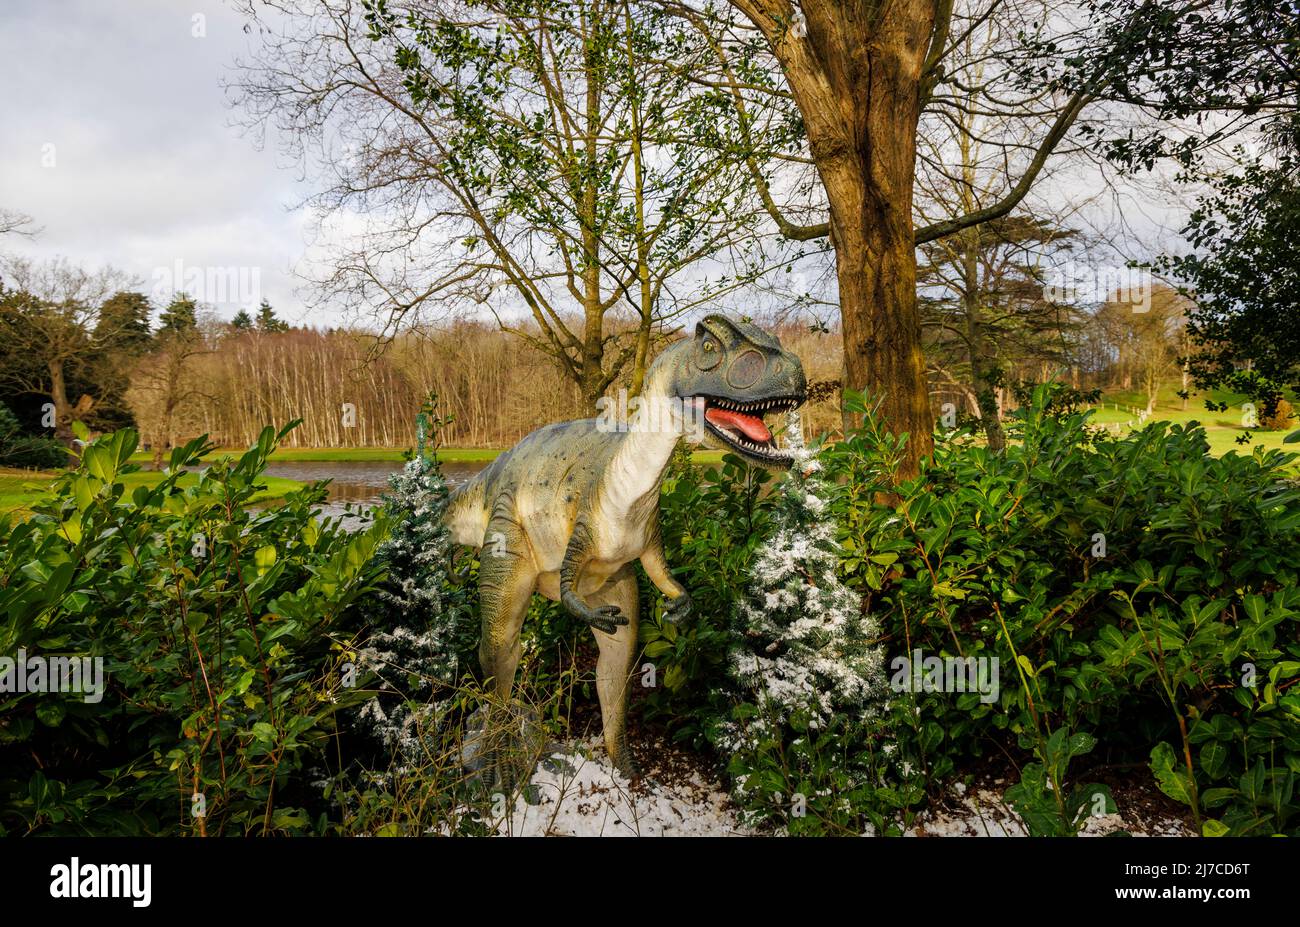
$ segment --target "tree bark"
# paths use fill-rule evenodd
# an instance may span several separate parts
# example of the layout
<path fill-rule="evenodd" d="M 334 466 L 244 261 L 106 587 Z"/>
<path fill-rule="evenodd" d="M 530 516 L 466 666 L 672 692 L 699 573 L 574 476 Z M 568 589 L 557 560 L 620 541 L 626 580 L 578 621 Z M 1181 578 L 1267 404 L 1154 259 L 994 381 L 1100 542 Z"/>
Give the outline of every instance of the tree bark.
<path fill-rule="evenodd" d="M 968 346 L 972 384 L 976 393 L 978 412 L 990 451 L 1001 454 L 1005 448 L 1005 437 L 994 392 L 999 380 L 997 362 L 989 348 L 982 316 L 982 291 L 979 273 L 979 238 L 976 229 L 965 229 L 962 233 L 963 310 L 966 318 Z"/>
<path fill-rule="evenodd" d="M 890 213 L 895 207 L 881 208 L 877 193 L 864 184 L 862 190 L 831 198 L 831 238 L 836 251 L 840 306 L 842 315 L 845 363 L 849 387 L 866 392 L 891 432 L 909 434 L 902 476 L 915 475 L 919 459 L 932 453 L 933 422 L 920 335 L 921 328 L 916 299 L 916 265 L 911 240 L 910 217 L 900 230 Z M 851 204 L 860 194 L 862 199 L 856 208 Z M 870 157 L 858 152 L 861 163 Z"/>
<path fill-rule="evenodd" d="M 967 311 L 971 374 L 972 382 L 975 386 L 981 426 L 985 433 L 989 450 L 1000 454 L 1005 448 L 1005 435 L 1000 417 L 998 400 L 995 393 L 997 377 L 996 361 L 989 354 L 980 316 L 977 297 Z"/>
<path fill-rule="evenodd" d="M 55 419 L 54 438 L 69 448 L 73 446 L 74 435 L 71 428 L 72 420 L 71 406 L 67 396 L 65 375 L 62 360 L 53 359 L 46 362 L 50 380 L 50 398 L 54 406 Z"/>
<path fill-rule="evenodd" d="M 806 0 L 801 4 L 807 31 L 789 28 L 795 11 L 785 0 L 733 0 L 765 33 L 786 71 L 787 79 L 803 117 L 811 153 L 828 197 L 830 237 L 835 250 L 848 388 L 867 391 L 890 432 L 910 435 L 900 477 L 916 474 L 920 459 L 932 453 L 934 421 L 930 406 L 916 295 L 916 260 L 912 210 L 917 128 L 920 114 L 923 69 L 935 22 L 936 0 Z"/>

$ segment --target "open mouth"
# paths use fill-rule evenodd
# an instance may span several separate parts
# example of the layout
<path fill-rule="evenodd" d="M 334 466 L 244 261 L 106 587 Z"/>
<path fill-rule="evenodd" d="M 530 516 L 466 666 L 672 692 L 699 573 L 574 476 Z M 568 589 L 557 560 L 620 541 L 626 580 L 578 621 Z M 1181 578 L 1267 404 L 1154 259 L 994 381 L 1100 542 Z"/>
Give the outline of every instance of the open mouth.
<path fill-rule="evenodd" d="M 783 414 L 800 406 L 804 401 L 802 397 L 786 396 L 746 402 L 719 397 L 700 396 L 704 403 L 704 420 L 707 428 L 725 443 L 742 455 L 761 462 L 789 466 L 793 459 L 791 452 L 778 446 L 765 420 L 765 416 Z"/>

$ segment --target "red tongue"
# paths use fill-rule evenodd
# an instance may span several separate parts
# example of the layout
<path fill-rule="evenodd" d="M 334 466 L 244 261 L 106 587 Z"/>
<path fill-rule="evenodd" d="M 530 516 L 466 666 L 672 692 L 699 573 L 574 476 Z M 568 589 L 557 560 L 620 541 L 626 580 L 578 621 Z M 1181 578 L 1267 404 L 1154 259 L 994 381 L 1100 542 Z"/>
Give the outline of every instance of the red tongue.
<path fill-rule="evenodd" d="M 773 438 L 761 418 L 743 413 L 717 408 L 708 408 L 705 414 L 707 419 L 716 425 L 723 426 L 728 426 L 743 433 L 751 440 L 759 444 L 766 444 Z"/>

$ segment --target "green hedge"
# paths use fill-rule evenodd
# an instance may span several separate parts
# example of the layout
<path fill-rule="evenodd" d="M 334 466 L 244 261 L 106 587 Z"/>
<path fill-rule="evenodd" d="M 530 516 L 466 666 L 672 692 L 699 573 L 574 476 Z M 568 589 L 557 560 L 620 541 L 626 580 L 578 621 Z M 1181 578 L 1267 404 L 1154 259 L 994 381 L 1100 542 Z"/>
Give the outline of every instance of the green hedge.
<path fill-rule="evenodd" d="M 878 618 L 889 662 L 918 650 L 927 656 L 997 658 L 1000 688 L 992 699 L 975 692 L 897 691 L 879 722 L 788 731 L 746 754 L 721 757 L 744 810 L 767 825 L 793 833 L 895 832 L 951 782 L 990 756 L 1014 772 L 1006 794 L 1034 833 L 1071 834 L 1115 801 L 1092 777 L 1101 766 L 1124 767 L 1184 804 L 1205 834 L 1297 833 L 1295 785 L 1300 766 L 1300 592 L 1300 492 L 1283 473 L 1291 457 L 1275 451 L 1210 457 L 1202 429 L 1156 424 L 1122 438 L 1109 438 L 1045 386 L 1013 423 L 1006 453 L 992 455 L 967 433 L 946 436 L 918 477 L 894 482 L 899 447 L 855 396 L 865 426 L 821 454 L 833 486 L 829 509 L 843 549 L 841 572 Z M 170 471 L 157 486 L 125 490 L 136 435 L 126 430 L 91 443 L 77 468 L 59 476 L 26 522 L 0 522 L 0 657 L 72 655 L 103 658 L 108 687 L 98 702 L 73 694 L 0 693 L 0 827 L 7 833 L 254 833 L 421 832 L 431 825 L 409 806 L 444 807 L 446 788 L 417 769 L 403 780 L 419 801 L 342 777 L 345 709 L 375 695 L 343 681 L 364 640 L 384 569 L 374 551 L 388 534 L 384 519 L 354 535 L 313 515 L 322 487 L 291 494 L 282 506 L 257 510 L 249 505 L 278 436 L 268 429 L 243 457 L 216 463 L 182 486 L 178 476 L 210 449 L 200 440 L 173 452 Z M 748 709 L 724 684 L 726 654 L 743 631 L 734 618 L 757 548 L 772 526 L 772 476 L 729 456 L 718 469 L 695 466 L 682 454 L 665 481 L 662 516 L 669 561 L 696 601 L 693 618 L 677 627 L 658 620 L 659 597 L 648 590 L 642 640 L 662 682 L 638 705 L 680 739 L 706 751 L 718 723 Z M 528 646 L 540 657 L 588 634 L 543 603 Z"/>
<path fill-rule="evenodd" d="M 974 692 L 896 692 L 890 717 L 872 736 L 850 743 L 828 739 L 810 761 L 808 739 L 796 730 L 770 750 L 770 774 L 785 786 L 745 800 L 772 803 L 794 791 L 816 796 L 806 817 L 794 818 L 775 804 L 767 810 L 793 832 L 845 832 L 896 827 L 901 815 L 985 756 L 1011 757 L 1021 777 L 1007 795 L 1036 834 L 1076 834 L 1089 813 L 1114 810 L 1107 788 L 1086 780 L 1095 766 L 1133 766 L 1188 809 L 1205 834 L 1295 833 L 1300 824 L 1294 786 L 1300 767 L 1300 599 L 1300 492 L 1282 471 L 1294 456 L 1275 451 L 1211 458 L 1203 429 L 1157 424 L 1122 438 L 1108 438 L 1062 400 L 1062 391 L 1042 386 L 1012 426 L 1012 442 L 1003 455 L 992 454 L 966 433 L 943 437 L 919 476 L 894 485 L 898 441 L 884 433 L 860 397 L 849 397 L 866 424 L 822 454 L 838 483 L 832 509 L 841 529 L 844 574 L 881 619 L 889 662 L 919 650 L 926 656 L 998 658 L 1000 691 L 993 702 Z M 653 623 L 646 633 L 676 685 L 655 698 L 653 709 L 686 720 L 677 730 L 702 742 L 710 718 L 728 709 L 712 685 L 729 636 L 728 623 L 767 513 L 758 477 L 733 458 L 717 474 L 677 473 L 665 492 L 665 537 L 683 580 L 706 605 L 696 626 L 676 633 Z M 870 774 L 845 780 L 842 770 L 856 762 Z"/>
<path fill-rule="evenodd" d="M 351 535 L 312 513 L 325 494 L 321 485 L 290 494 L 282 506 L 258 511 L 249 505 L 278 436 L 270 429 L 239 459 L 218 461 L 182 488 L 178 478 L 212 448 L 200 439 L 172 452 L 169 471 L 157 486 L 136 488 L 128 498 L 121 476 L 137 468 L 129 463 L 137 435 L 126 429 L 86 446 L 78 468 L 59 475 L 27 521 L 0 520 L 0 657 L 73 657 L 103 660 L 105 689 L 99 693 L 3 693 L 0 703 L 0 832 L 71 834 L 284 834 L 324 830 L 308 809 L 323 802 L 308 773 L 329 757 L 338 709 L 363 695 L 344 686 L 341 668 L 353 647 L 343 617 L 379 578 L 371 557 L 386 529 L 382 521 Z"/>

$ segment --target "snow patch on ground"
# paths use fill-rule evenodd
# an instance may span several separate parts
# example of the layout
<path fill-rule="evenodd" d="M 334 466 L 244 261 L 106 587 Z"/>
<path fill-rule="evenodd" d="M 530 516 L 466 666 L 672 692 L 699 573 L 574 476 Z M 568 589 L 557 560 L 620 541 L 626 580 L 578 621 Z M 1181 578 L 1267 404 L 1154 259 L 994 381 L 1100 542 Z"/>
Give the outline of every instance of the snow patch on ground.
<path fill-rule="evenodd" d="M 498 827 L 497 834 L 519 836 L 741 836 L 749 833 L 740 825 L 730 807 L 729 799 L 716 782 L 709 782 L 697 772 L 688 773 L 673 782 L 657 781 L 653 773 L 634 784 L 622 776 L 609 764 L 596 739 L 575 744 L 544 759 L 530 782 L 531 795 L 519 794 L 513 808 Z"/>
<path fill-rule="evenodd" d="M 741 824 L 722 785 L 698 769 L 655 770 L 634 784 L 610 765 L 597 737 L 557 747 L 538 767 L 527 791 L 516 796 L 514 806 L 496 828 L 501 836 L 751 836 L 757 834 Z M 905 834 L 910 837 L 1028 836 L 1023 823 L 1002 797 L 1010 782 L 989 782 L 973 789 L 956 782 L 941 808 L 922 812 Z M 1136 836 L 1182 836 L 1194 833 L 1183 821 L 1166 816 L 1110 814 L 1089 818 L 1082 836 L 1102 836 L 1121 830 Z"/>
<path fill-rule="evenodd" d="M 1003 793 L 1010 783 L 992 783 L 988 786 L 970 790 L 958 782 L 950 793 L 949 808 L 922 812 L 905 836 L 952 837 L 971 836 L 1016 837 L 1029 836 L 1021 820 L 1003 798 Z M 1134 836 L 1183 836 L 1194 834 L 1182 821 L 1172 818 L 1157 818 L 1150 820 L 1126 820 L 1120 813 L 1089 817 L 1080 836 L 1103 836 L 1119 831 L 1126 831 Z"/>

